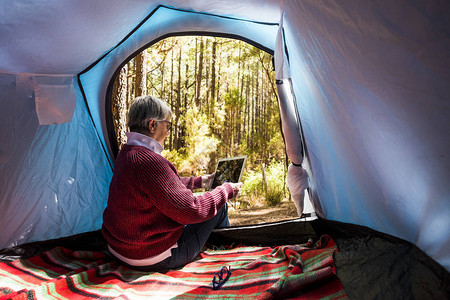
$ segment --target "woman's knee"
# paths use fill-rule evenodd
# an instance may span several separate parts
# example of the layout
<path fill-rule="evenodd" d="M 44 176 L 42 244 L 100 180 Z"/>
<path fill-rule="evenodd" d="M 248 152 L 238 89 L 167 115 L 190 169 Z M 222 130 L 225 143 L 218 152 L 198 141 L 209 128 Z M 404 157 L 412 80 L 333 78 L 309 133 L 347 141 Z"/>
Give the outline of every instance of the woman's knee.
<path fill-rule="evenodd" d="M 216 228 L 219 227 L 229 227 L 230 225 L 228 217 L 228 206 L 226 202 L 225 204 L 218 213 L 218 214 L 220 217 L 220 218 L 217 224 Z"/>

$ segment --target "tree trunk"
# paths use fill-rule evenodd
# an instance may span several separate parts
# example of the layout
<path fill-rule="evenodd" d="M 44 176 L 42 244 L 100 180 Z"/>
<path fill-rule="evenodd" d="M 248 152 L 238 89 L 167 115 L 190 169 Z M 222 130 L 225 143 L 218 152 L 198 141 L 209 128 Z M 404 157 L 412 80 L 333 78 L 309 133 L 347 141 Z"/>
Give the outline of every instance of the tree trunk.
<path fill-rule="evenodd" d="M 206 108 L 207 114 L 209 118 L 209 112 L 207 111 L 209 107 L 209 102 L 210 92 L 209 94 L 210 86 L 210 78 L 209 80 L 210 72 L 210 67 L 211 63 L 210 59 L 206 58 L 205 61 L 205 78 L 206 88 L 205 95 L 204 104 L 207 108 L 207 110 Z M 209 39 L 207 39 L 205 45 L 205 50 L 208 49 L 209 45 Z"/>
<path fill-rule="evenodd" d="M 127 77 L 128 69 L 126 64 L 120 71 L 114 82 L 112 98 L 112 112 L 115 130 L 116 135 L 119 148 L 120 149 L 123 144 L 126 143 L 126 138 L 125 133 L 127 129 L 126 127 L 127 119 Z"/>
<path fill-rule="evenodd" d="M 174 53 L 173 49 L 174 45 L 172 45 L 171 58 L 171 70 L 170 89 L 170 106 L 173 113 L 174 110 L 173 96 L 174 82 Z M 172 130 L 171 129 L 170 134 L 169 147 L 171 151 L 174 147 L 174 131 Z M 173 118 L 172 116 L 172 118 L 176 120 L 176 118 Z M 173 127 L 176 128 L 176 125 Z"/>
<path fill-rule="evenodd" d="M 251 144 L 251 150 L 254 151 L 255 147 L 255 137 L 254 139 L 256 132 L 255 124 L 256 118 L 256 109 L 257 91 L 255 87 L 255 82 L 257 82 L 257 79 L 253 78 L 252 79 L 252 98 L 251 96 L 252 101 L 251 108 L 252 106 L 251 119 L 251 131 L 252 135 Z"/>
<path fill-rule="evenodd" d="M 263 161 L 262 166 L 262 172 L 264 187 L 265 192 L 267 193 L 268 189 L 268 181 L 266 175 L 265 168 L 265 164 Z"/>
<path fill-rule="evenodd" d="M 245 130 L 246 130 L 247 147 L 249 147 L 250 143 L 249 139 L 250 137 L 250 133 L 249 135 L 250 129 L 250 86 L 250 82 L 249 75 L 247 75 L 246 78 L 246 105 L 245 110 L 246 110 L 245 114 L 246 118 L 244 120 L 244 124 L 246 124 Z"/>
<path fill-rule="evenodd" d="M 237 83 L 237 87 L 238 91 L 242 90 L 240 88 L 241 69 L 241 51 L 242 53 L 241 43 L 238 44 L 239 50 L 238 66 Z"/>
<path fill-rule="evenodd" d="M 262 161 L 265 161 L 266 155 L 266 146 L 267 142 L 265 139 L 265 134 L 267 127 L 268 126 L 263 126 L 263 124 L 266 124 L 265 119 L 265 85 L 264 74 L 262 74 L 261 81 L 261 85 L 260 92 L 261 95 L 260 100 L 260 124 L 259 122 L 260 133 L 262 144 L 261 151 L 261 155 Z"/>
<path fill-rule="evenodd" d="M 239 107 L 237 113 L 237 135 L 237 143 L 240 144 L 241 144 L 242 139 L 243 127 L 242 129 L 244 123 L 242 121 L 242 114 L 243 116 L 242 109 L 244 108 L 244 104 L 242 103 L 243 99 L 243 95 L 244 79 L 244 75 L 242 75 L 241 80 L 241 86 L 239 96 Z"/>
<path fill-rule="evenodd" d="M 165 94 L 165 84 L 164 86 L 165 78 L 165 63 L 164 61 L 161 65 L 160 72 L 161 70 L 161 82 L 160 97 L 161 99 L 165 99 L 164 92 Z"/>
<path fill-rule="evenodd" d="M 135 61 L 136 70 L 135 91 L 135 97 L 148 95 L 147 94 L 146 65 L 146 50 L 144 50 L 136 56 Z"/>
<path fill-rule="evenodd" d="M 177 96 L 175 110 L 175 114 L 176 118 L 175 123 L 175 141 L 174 145 L 176 150 L 180 150 L 181 144 L 180 138 L 181 134 L 180 132 L 181 130 L 180 117 L 181 95 L 181 67 L 182 49 L 181 45 L 179 48 L 178 59 L 178 63 L 177 70 L 178 74 L 177 91 Z"/>
<path fill-rule="evenodd" d="M 184 95 L 184 111 L 186 111 L 188 106 L 188 98 L 189 80 L 189 64 L 186 64 L 185 67 L 186 68 L 185 77 Z"/>
<path fill-rule="evenodd" d="M 212 52 L 211 71 L 211 101 L 214 101 L 215 99 L 216 79 L 216 72 L 217 48 L 217 39 L 215 38 L 212 45 Z"/>
<path fill-rule="evenodd" d="M 198 66 L 196 78 L 196 94 L 195 103 L 200 110 L 201 106 L 200 98 L 201 96 L 201 90 L 202 74 L 203 70 L 204 50 L 204 44 L 203 37 L 201 37 L 200 40 L 200 46 L 198 62 Z"/>

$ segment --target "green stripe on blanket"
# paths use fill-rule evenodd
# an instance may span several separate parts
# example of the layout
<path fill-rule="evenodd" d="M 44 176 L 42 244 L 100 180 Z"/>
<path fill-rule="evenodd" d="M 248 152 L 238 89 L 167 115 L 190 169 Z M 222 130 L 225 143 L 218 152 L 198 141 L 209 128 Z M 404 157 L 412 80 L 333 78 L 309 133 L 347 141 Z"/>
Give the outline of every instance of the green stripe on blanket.
<path fill-rule="evenodd" d="M 201 253 L 197 259 L 182 268 L 164 273 L 147 273 L 132 270 L 120 264 L 102 252 L 84 251 L 73 251 L 60 247 L 55 248 L 32 258 L 5 263 L 0 263 L 0 299 L 86 299 L 91 298 L 110 299 L 114 298 L 127 299 L 260 299 L 287 298 L 304 299 L 308 298 L 321 299 L 339 299 L 347 297 L 339 280 L 336 276 L 333 254 L 337 249 L 333 240 L 325 234 L 315 245 L 288 245 L 273 247 L 240 247 L 221 251 L 208 250 Z M 224 266 L 231 266 L 231 275 L 227 282 L 218 290 L 212 290 L 212 277 Z"/>

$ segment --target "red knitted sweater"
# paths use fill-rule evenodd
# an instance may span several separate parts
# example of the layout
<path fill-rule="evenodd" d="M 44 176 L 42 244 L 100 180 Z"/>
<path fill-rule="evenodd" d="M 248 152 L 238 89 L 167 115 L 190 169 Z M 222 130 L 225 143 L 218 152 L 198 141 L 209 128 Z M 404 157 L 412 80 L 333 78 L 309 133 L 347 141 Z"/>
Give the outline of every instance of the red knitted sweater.
<path fill-rule="evenodd" d="M 180 178 L 173 164 L 163 157 L 144 147 L 140 146 L 124 145 L 116 159 L 114 173 L 110 184 L 108 202 L 103 215 L 102 233 L 110 247 L 121 255 L 133 259 L 144 259 L 160 254 L 175 244 L 181 235 L 185 224 L 199 223 L 209 219 L 216 215 L 228 199 L 234 196 L 233 188 L 227 183 L 211 191 L 195 197 L 191 190 L 201 187 L 201 177 Z"/>

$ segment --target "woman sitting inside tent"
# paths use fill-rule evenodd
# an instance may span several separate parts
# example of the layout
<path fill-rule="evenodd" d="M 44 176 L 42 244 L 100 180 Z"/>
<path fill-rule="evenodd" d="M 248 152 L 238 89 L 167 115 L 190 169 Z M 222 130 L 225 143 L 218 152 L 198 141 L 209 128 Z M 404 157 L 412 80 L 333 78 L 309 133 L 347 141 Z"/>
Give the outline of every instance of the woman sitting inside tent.
<path fill-rule="evenodd" d="M 132 268 L 147 271 L 163 271 L 180 267 L 193 260 L 198 255 L 214 227 L 229 227 L 226 200 L 234 197 L 240 191 L 241 183 L 227 183 L 196 197 L 191 190 L 209 186 L 213 176 L 209 175 L 197 177 L 180 177 L 174 165 L 161 155 L 164 141 L 170 131 L 172 111 L 162 100 L 149 96 L 135 98 L 129 112 L 127 143 L 123 146 L 116 159 L 114 172 L 110 185 L 108 203 L 103 215 L 102 233 L 108 244 L 108 248 L 115 257 Z"/>

